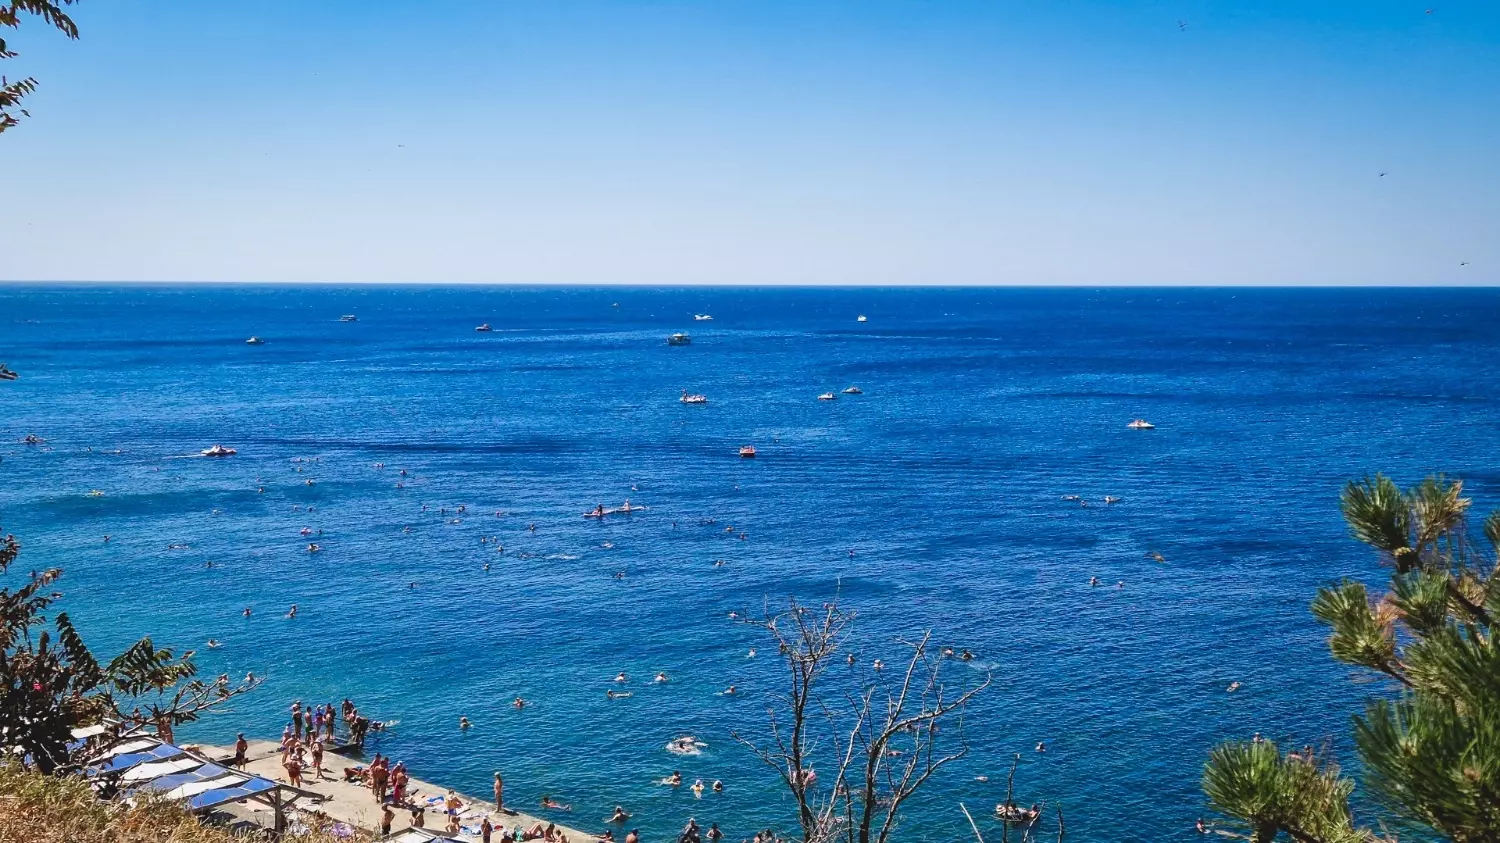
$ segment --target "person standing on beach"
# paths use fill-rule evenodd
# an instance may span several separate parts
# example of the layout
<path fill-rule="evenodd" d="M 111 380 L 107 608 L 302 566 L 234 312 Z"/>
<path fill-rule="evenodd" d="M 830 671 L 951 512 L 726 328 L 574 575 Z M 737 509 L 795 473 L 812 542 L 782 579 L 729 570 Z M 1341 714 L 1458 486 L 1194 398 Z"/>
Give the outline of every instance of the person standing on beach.
<path fill-rule="evenodd" d="M 296 700 L 291 707 L 291 715 L 293 728 L 295 737 L 300 740 L 303 736 L 303 715 L 300 700 Z"/>
<path fill-rule="evenodd" d="M 482 843 L 491 843 L 493 827 L 487 815 L 482 820 L 480 826 L 481 839 Z"/>
<path fill-rule="evenodd" d="M 232 764 L 237 767 L 243 768 L 247 762 L 247 758 L 248 744 L 243 733 L 238 733 L 235 745 L 234 744 L 235 754 Z"/>
<path fill-rule="evenodd" d="M 371 785 L 377 804 L 384 803 L 388 777 L 388 771 L 384 765 L 382 757 L 377 753 L 370 767 Z"/>
<path fill-rule="evenodd" d="M 500 771 L 494 772 L 494 780 L 493 789 L 497 811 L 504 811 L 503 796 L 503 780 Z"/>
<path fill-rule="evenodd" d="M 324 751 L 324 744 L 322 740 L 314 740 L 311 750 L 311 754 L 314 772 L 317 780 L 323 779 L 322 767 L 322 763 Z"/>

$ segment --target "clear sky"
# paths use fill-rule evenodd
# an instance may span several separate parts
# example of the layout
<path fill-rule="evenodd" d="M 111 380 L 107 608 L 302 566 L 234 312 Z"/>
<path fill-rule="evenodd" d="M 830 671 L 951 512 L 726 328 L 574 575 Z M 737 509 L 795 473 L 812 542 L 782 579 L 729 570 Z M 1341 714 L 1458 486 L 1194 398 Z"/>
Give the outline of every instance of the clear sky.
<path fill-rule="evenodd" d="M 1495 0 L 967 0 L 413 1 L 357 0 L 85 0 L 73 9 L 83 37 L 74 43 L 32 21 L 7 37 L 22 57 L 0 63 L 0 72 L 39 78 L 29 121 L 0 136 L 0 280 L 82 280 L 742 284 L 1500 284 L 1500 3 Z"/>

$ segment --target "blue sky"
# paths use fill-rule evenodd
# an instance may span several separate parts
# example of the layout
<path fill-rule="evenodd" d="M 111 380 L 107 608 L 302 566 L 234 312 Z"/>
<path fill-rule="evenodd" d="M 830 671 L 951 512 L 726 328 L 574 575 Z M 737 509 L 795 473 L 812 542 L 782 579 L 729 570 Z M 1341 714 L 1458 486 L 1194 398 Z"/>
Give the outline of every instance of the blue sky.
<path fill-rule="evenodd" d="M 73 9 L 83 37 L 72 43 L 32 22 L 8 37 L 20 54 L 0 71 L 39 78 L 30 120 L 0 137 L 0 280 L 79 280 L 746 284 L 1500 284 L 1500 3 L 1484 0 L 1290 2 L 1181 0 L 666 2 L 283 0 L 256 3 L 86 0 Z"/>

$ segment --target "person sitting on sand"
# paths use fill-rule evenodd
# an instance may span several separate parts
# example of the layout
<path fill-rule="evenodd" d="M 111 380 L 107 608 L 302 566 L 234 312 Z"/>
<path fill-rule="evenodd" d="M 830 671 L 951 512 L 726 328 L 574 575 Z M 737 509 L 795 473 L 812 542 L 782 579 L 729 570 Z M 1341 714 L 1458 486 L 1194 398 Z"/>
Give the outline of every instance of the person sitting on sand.
<path fill-rule="evenodd" d="M 529 829 L 523 832 L 520 839 L 524 841 L 543 838 L 544 830 L 543 826 L 539 821 Z"/>
<path fill-rule="evenodd" d="M 617 805 L 611 817 L 605 822 L 610 823 L 623 823 L 631 817 L 631 814 L 625 811 L 622 806 Z"/>
<path fill-rule="evenodd" d="M 411 817 L 410 826 L 414 828 L 425 828 L 425 812 L 421 806 L 415 806 L 410 809 Z"/>

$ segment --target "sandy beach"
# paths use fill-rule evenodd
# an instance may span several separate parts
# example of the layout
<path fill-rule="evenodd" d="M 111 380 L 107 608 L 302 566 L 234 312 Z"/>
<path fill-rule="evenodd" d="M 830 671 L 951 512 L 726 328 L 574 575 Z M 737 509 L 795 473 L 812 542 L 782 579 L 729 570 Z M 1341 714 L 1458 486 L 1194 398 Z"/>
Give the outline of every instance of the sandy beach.
<path fill-rule="evenodd" d="M 318 810 L 334 819 L 379 836 L 381 809 L 367 785 L 343 780 L 342 768 L 368 762 L 337 752 L 325 754 L 324 778 L 315 779 L 310 768 L 305 771 L 302 788 L 325 797 L 320 803 L 299 803 L 300 808 Z M 458 792 L 467 813 L 462 815 L 462 825 L 471 831 L 448 836 L 479 841 L 477 826 L 486 814 L 495 826 L 493 840 L 499 841 L 502 828 L 526 830 L 539 822 L 545 825 L 551 821 L 573 843 L 597 839 L 599 833 L 588 833 L 551 819 L 508 808 L 505 814 L 498 814 L 495 804 Z M 288 783 L 286 771 L 281 764 L 278 742 L 252 739 L 248 744 L 246 771 L 280 783 Z M 444 834 L 447 818 L 440 804 L 426 804 L 429 798 L 446 796 L 449 788 L 413 777 L 409 780 L 411 803 L 424 805 L 426 830 Z M 228 760 L 235 755 L 232 747 L 198 744 L 199 749 L 210 758 Z M 394 806 L 393 833 L 411 827 L 410 810 Z"/>

